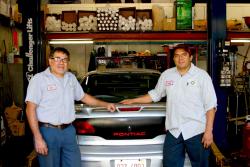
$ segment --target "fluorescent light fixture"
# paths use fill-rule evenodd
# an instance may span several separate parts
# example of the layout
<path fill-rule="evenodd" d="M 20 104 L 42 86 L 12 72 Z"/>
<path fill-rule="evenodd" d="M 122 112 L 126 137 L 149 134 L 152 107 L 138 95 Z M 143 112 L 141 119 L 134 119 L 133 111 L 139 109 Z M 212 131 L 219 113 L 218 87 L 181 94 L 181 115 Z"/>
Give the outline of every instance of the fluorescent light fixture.
<path fill-rule="evenodd" d="M 231 43 L 250 43 L 250 39 L 231 39 Z"/>
<path fill-rule="evenodd" d="M 89 39 L 52 39 L 54 40 L 51 40 L 50 39 L 49 44 L 93 44 L 93 40 Z"/>

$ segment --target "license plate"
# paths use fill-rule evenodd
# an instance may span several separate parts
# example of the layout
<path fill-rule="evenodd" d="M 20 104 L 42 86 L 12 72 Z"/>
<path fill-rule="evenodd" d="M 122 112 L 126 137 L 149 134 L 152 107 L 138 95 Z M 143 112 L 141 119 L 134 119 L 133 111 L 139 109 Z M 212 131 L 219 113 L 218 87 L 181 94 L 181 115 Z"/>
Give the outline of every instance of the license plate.
<path fill-rule="evenodd" d="M 140 160 L 115 160 L 115 167 L 146 167 L 146 160 L 144 159 Z"/>

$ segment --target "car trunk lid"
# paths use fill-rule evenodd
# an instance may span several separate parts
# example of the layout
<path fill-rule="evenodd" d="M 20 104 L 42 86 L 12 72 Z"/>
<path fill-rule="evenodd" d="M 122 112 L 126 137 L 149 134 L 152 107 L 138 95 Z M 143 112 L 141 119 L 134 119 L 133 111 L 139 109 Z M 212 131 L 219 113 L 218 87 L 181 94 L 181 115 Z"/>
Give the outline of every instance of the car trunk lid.
<path fill-rule="evenodd" d="M 161 102 L 160 103 L 128 105 L 116 104 L 117 110 L 112 113 L 108 111 L 102 107 L 92 107 L 81 104 L 76 105 L 77 114 L 74 123 L 78 135 L 97 136 L 103 138 L 107 140 L 121 140 L 144 139 L 152 139 L 156 137 L 165 133 L 165 111 L 166 113 L 165 103 Z"/>

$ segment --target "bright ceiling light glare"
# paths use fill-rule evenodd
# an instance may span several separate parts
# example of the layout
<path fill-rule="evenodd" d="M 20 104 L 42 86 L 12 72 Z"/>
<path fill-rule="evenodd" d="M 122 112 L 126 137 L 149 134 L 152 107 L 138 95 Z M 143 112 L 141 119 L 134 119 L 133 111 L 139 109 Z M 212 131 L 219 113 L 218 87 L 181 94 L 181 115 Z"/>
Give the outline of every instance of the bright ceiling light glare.
<path fill-rule="evenodd" d="M 85 40 L 79 39 L 58 39 L 54 40 L 50 40 L 49 43 L 50 44 L 93 44 L 93 40 L 89 39 L 83 39 Z"/>
<path fill-rule="evenodd" d="M 231 39 L 231 43 L 250 43 L 250 39 Z"/>

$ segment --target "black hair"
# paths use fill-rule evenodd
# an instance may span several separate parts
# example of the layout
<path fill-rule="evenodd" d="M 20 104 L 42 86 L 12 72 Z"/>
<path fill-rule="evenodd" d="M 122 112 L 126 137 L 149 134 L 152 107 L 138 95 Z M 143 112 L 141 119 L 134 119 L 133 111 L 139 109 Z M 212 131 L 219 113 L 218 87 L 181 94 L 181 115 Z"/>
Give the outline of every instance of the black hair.
<path fill-rule="evenodd" d="M 67 55 L 69 59 L 70 55 L 70 54 L 68 50 L 62 47 L 57 47 L 53 49 L 50 54 L 50 57 L 53 57 L 55 52 L 61 52 Z"/>
<path fill-rule="evenodd" d="M 173 55 L 177 49 L 182 49 L 189 53 L 190 57 L 192 54 L 192 53 L 190 49 L 189 45 L 185 44 L 180 44 L 176 46 L 173 48 Z"/>

